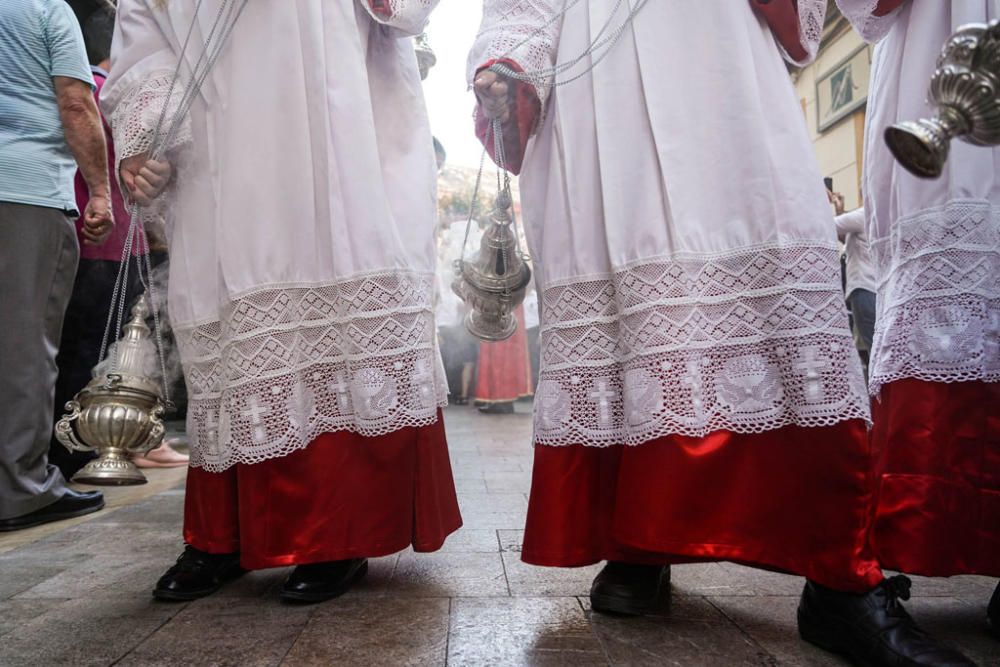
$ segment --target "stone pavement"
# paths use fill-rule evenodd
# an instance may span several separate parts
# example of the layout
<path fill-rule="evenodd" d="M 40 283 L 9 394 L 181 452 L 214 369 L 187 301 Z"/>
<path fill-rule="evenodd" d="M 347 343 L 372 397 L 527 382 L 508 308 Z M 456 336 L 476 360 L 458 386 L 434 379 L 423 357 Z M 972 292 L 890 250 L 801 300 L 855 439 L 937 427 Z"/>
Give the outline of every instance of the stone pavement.
<path fill-rule="evenodd" d="M 156 603 L 150 598 L 151 585 L 178 555 L 183 493 L 181 471 L 155 471 L 148 486 L 107 490 L 112 508 L 87 518 L 0 537 L 0 666 L 47 665 L 234 665 L 573 665 L 840 665 L 845 663 L 798 640 L 795 630 L 795 608 L 803 580 L 722 563 L 675 567 L 671 603 L 658 615 L 640 619 L 612 618 L 590 613 L 587 594 L 596 567 L 568 570 L 533 568 L 520 563 L 519 552 L 531 472 L 529 406 L 520 405 L 514 416 L 481 416 L 471 408 L 449 408 L 446 417 L 465 527 L 437 554 L 406 553 L 374 560 L 366 582 L 339 600 L 307 607 L 281 605 L 274 594 L 288 570 L 253 572 L 211 598 L 187 604 Z M 954 641 L 982 665 L 1000 665 L 1000 644 L 985 634 L 983 617 L 995 581 L 974 576 L 945 580 L 917 580 L 909 608 L 936 635 Z"/>

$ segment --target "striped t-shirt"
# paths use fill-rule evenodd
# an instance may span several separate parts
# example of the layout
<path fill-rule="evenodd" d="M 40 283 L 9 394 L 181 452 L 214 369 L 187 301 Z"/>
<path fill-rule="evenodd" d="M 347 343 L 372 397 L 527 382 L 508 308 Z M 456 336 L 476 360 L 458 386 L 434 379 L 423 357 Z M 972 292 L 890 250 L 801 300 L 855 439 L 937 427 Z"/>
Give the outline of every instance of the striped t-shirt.
<path fill-rule="evenodd" d="M 73 180 L 76 166 L 65 140 L 53 82 L 55 76 L 71 77 L 94 85 L 80 28 L 73 12 L 65 0 L 1 0 L 0 5 L 0 201 L 49 207 L 72 211 L 76 210 Z"/>

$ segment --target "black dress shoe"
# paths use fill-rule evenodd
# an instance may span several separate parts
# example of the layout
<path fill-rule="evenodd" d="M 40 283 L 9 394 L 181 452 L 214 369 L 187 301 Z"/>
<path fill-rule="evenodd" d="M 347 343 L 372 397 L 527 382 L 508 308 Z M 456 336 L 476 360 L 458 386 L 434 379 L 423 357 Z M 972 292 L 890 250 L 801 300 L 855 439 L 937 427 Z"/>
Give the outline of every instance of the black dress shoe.
<path fill-rule="evenodd" d="M 993 594 L 987 610 L 987 618 L 991 631 L 996 638 L 1000 640 L 1000 585 L 999 583 Z"/>
<path fill-rule="evenodd" d="M 887 579 L 867 594 L 854 594 L 835 591 L 812 582 L 807 582 L 798 609 L 798 625 L 800 636 L 805 640 L 826 650 L 846 655 L 856 664 L 895 667 L 974 667 L 974 663 L 957 651 L 935 640 L 920 628 L 901 604 L 900 600 L 908 600 L 911 582 L 907 577 L 900 575 Z"/>
<path fill-rule="evenodd" d="M 665 582 L 669 587 L 670 575 L 670 566 L 644 565 L 609 561 L 593 582 L 590 595 L 592 609 L 598 612 L 627 615 L 642 615 L 654 610 L 658 604 L 662 588 Z"/>
<path fill-rule="evenodd" d="M 224 584 L 241 576 L 247 572 L 239 565 L 239 553 L 223 554 L 209 554 L 187 545 L 175 564 L 159 579 L 153 592 L 154 598 L 165 601 L 188 601 L 205 597 L 219 590 Z"/>
<path fill-rule="evenodd" d="M 353 559 L 310 564 L 297 566 L 284 583 L 280 592 L 280 599 L 291 602 L 314 603 L 332 599 L 344 594 L 368 573 L 368 559 Z"/>
<path fill-rule="evenodd" d="M 60 499 L 49 505 L 33 512 L 14 518 L 0 520 L 0 532 L 6 532 L 29 528 L 51 522 L 73 518 L 96 512 L 102 509 L 105 504 L 103 495 L 100 491 L 79 492 L 68 488 L 65 493 Z"/>

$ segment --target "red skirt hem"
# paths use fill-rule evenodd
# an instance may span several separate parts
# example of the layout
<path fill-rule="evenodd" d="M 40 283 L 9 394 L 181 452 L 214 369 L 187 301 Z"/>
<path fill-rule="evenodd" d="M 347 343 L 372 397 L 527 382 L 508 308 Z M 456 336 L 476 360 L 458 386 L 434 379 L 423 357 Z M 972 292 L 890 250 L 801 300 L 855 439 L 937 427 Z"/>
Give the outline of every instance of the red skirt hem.
<path fill-rule="evenodd" d="M 416 551 L 436 551 L 462 525 L 443 425 L 442 419 L 430 426 L 405 429 L 372 439 L 345 432 L 321 435 L 305 449 L 254 465 L 238 465 L 218 474 L 195 468 L 189 470 L 185 514 L 184 540 L 192 546 L 210 553 L 240 553 L 243 566 L 251 570 L 357 558 L 386 556 L 413 546 Z"/>
<path fill-rule="evenodd" d="M 865 424 L 858 420 L 820 428 L 788 427 L 761 434 L 714 433 L 703 438 L 668 436 L 634 447 L 537 446 L 522 560 L 535 566 L 574 567 L 609 560 L 654 564 L 673 564 L 726 560 L 769 570 L 800 575 L 841 591 L 865 592 L 884 578 L 866 543 L 871 517 L 871 459 Z"/>

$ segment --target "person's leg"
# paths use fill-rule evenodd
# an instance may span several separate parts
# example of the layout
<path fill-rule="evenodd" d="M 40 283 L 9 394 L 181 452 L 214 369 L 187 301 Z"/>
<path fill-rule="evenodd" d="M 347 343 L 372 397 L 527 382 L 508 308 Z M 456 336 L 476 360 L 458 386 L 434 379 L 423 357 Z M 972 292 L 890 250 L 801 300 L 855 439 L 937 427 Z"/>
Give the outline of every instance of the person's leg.
<path fill-rule="evenodd" d="M 226 583 L 242 575 L 245 571 L 240 565 L 239 494 L 237 467 L 232 467 L 222 472 L 212 473 L 200 468 L 189 468 L 185 499 L 184 522 L 184 540 L 187 545 L 176 563 L 158 580 L 152 595 L 161 601 L 189 601 L 207 596 L 217 591 Z"/>
<path fill-rule="evenodd" d="M 53 399 L 57 372 L 56 361 L 65 310 L 72 291 L 79 251 L 73 223 L 61 211 L 39 207 L 0 203 L 0 319 L 3 323 L 0 334 L 0 404 L 4 407 L 0 426 L 0 519 L 9 519 L 26 515 L 56 503 L 67 491 L 62 474 L 47 461 L 53 418 Z"/>
<path fill-rule="evenodd" d="M 92 370 L 97 363 L 107 314 L 110 306 L 111 295 L 117 270 L 108 261 L 81 259 L 77 270 L 72 294 L 65 315 L 60 348 L 57 356 L 58 378 L 56 383 L 54 420 L 58 421 L 63 416 L 66 404 L 91 380 Z M 79 469 L 98 456 L 95 452 L 70 451 L 53 436 L 50 443 L 49 462 L 58 467 L 66 479 L 70 479 Z"/>
<path fill-rule="evenodd" d="M 473 380 L 475 372 L 475 362 L 468 362 L 463 365 L 461 380 L 461 395 L 460 397 L 462 405 L 467 404 L 469 399 Z"/>
<path fill-rule="evenodd" d="M 863 289 L 854 289 L 848 297 L 848 302 L 850 306 L 852 315 L 852 327 L 856 346 L 863 361 L 867 377 L 869 358 L 872 346 L 876 316 L 876 293 Z"/>

